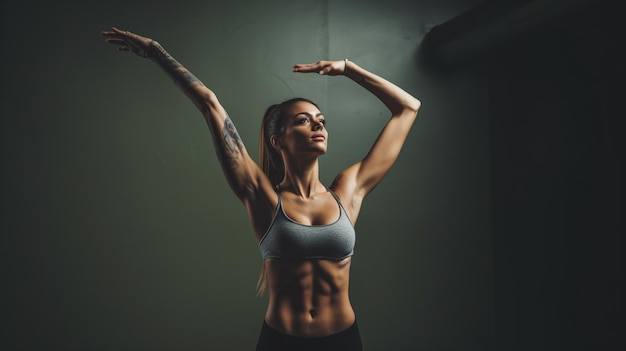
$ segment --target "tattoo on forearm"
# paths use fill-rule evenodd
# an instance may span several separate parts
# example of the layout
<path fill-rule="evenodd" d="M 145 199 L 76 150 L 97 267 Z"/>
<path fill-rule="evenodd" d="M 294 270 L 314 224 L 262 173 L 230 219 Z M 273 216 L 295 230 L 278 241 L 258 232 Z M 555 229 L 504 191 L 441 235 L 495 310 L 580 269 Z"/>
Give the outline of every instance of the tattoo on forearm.
<path fill-rule="evenodd" d="M 175 84 L 182 88 L 189 88 L 198 85 L 204 85 L 201 81 L 190 72 L 168 53 L 165 50 L 161 45 L 157 43 L 151 47 L 151 58 L 161 66 L 170 76 L 174 80 Z"/>
<path fill-rule="evenodd" d="M 218 154 L 220 157 L 220 162 L 224 165 L 235 169 L 238 165 L 239 159 L 243 152 L 244 145 L 234 125 L 229 117 L 227 116 L 224 122 L 222 133 L 223 148 L 219 148 Z"/>
<path fill-rule="evenodd" d="M 213 139 L 219 160 L 223 167 L 231 169 L 238 168 L 240 157 L 243 153 L 244 145 L 236 129 L 228 114 L 225 119 L 221 135 L 218 132 Z M 194 95 L 194 87 L 200 86 L 204 86 L 204 84 L 163 49 L 160 44 L 155 42 L 150 48 L 150 57 L 163 68 L 170 77 L 174 80 L 175 84 L 187 93 Z"/>

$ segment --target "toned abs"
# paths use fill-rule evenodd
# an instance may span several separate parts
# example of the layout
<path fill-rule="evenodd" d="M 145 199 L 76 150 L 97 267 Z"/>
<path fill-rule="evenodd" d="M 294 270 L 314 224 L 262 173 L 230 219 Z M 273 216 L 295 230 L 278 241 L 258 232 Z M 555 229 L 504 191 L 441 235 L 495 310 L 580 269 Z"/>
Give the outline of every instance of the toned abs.
<path fill-rule="evenodd" d="M 269 304 L 265 320 L 272 327 L 287 334 L 308 337 L 315 337 L 333 334 L 346 329 L 354 323 L 356 317 L 349 301 L 348 291 L 351 257 L 338 261 L 322 259 L 302 260 L 290 260 L 268 259 L 264 262 L 268 281 L 269 293 Z"/>

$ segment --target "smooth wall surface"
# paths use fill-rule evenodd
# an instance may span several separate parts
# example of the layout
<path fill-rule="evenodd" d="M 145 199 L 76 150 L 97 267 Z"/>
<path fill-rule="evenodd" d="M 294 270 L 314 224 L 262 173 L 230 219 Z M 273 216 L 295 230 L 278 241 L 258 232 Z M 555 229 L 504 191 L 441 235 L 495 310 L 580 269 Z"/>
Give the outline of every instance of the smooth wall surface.
<path fill-rule="evenodd" d="M 434 72 L 417 64 L 418 47 L 427 30 L 476 5 L 479 1 L 275 1 L 159 2 L 36 2 L 2 5 L 2 117 L 1 121 L 3 305 L 2 343 L 10 349 L 115 350 L 253 350 L 264 313 L 266 298 L 254 297 L 261 260 L 244 208 L 230 192 L 218 166 L 209 133 L 201 115 L 155 64 L 106 45 L 98 32 L 115 26 L 154 38 L 216 93 L 233 119 L 251 154 L 256 157 L 258 130 L 266 106 L 299 95 L 318 101 L 329 122 L 330 149 L 321 161 L 322 179 L 328 184 L 337 172 L 363 157 L 389 116 L 382 104 L 347 78 L 292 74 L 293 63 L 348 58 L 403 87 L 422 101 L 423 107 L 397 164 L 365 203 L 357 228 L 358 237 L 352 269 L 351 294 L 366 350 L 493 350 L 495 341 L 489 178 L 489 129 L 486 85 L 480 71 Z"/>

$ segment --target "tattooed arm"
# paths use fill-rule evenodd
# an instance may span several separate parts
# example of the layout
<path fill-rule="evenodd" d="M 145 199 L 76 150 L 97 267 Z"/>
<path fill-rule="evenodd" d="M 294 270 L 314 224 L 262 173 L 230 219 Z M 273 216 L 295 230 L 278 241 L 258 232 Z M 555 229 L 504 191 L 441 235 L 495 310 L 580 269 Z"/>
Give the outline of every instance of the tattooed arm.
<path fill-rule="evenodd" d="M 106 31 L 102 32 L 108 43 L 118 45 L 119 51 L 130 51 L 144 58 L 149 58 L 156 63 L 167 73 L 177 86 L 194 104 L 202 113 L 209 127 L 217 154 L 222 168 L 229 184 L 235 193 L 242 201 L 247 202 L 262 183 L 269 183 L 260 169 L 249 155 L 233 123 L 213 92 L 169 54 L 159 43 L 149 38 L 125 31 L 113 27 L 112 31 Z"/>

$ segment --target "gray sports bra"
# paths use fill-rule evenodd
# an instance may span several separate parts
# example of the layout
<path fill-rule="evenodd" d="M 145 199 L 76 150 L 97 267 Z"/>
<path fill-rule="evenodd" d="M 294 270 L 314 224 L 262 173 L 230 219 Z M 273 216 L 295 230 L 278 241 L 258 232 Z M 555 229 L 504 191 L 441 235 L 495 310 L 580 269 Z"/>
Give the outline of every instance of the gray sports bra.
<path fill-rule="evenodd" d="M 339 217 L 335 222 L 325 225 L 305 225 L 295 222 L 286 215 L 282 206 L 281 196 L 278 190 L 278 204 L 270 226 L 259 242 L 259 247 L 263 259 L 273 258 L 298 260 L 311 259 L 322 259 L 339 260 L 353 255 L 356 238 L 354 228 L 338 198 L 332 191 L 328 189 L 338 204 L 340 211 Z"/>

